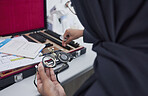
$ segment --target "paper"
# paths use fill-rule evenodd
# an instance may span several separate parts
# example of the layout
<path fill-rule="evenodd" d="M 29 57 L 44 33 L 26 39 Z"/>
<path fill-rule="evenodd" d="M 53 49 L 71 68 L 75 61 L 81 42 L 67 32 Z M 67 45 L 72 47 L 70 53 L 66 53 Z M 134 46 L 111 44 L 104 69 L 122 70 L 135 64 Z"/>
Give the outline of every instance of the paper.
<path fill-rule="evenodd" d="M 45 44 L 34 43 L 30 42 L 23 41 L 15 39 L 7 39 L 5 40 L 0 43 L 0 52 L 7 53 L 7 54 L 11 54 L 25 57 L 34 58 L 38 55 L 41 50 L 45 47 Z"/>
<path fill-rule="evenodd" d="M 37 55 L 35 59 L 31 59 L 17 56 L 13 55 L 11 55 L 0 53 L 0 72 L 8 70 L 17 68 L 29 65 L 36 64 L 40 62 L 41 62 L 42 58 L 43 57 L 39 57 L 39 54 Z M 29 42 L 22 36 L 18 37 L 16 37 L 12 40 L 27 42 Z M 4 41 L 5 40 L 0 40 L 0 42 Z M 8 38 L 7 40 L 9 41 Z"/>
<path fill-rule="evenodd" d="M 16 56 L 12 55 L 11 55 L 0 53 L 0 72 L 8 70 L 17 68 L 29 65 L 36 64 L 40 62 L 41 62 L 42 58 L 43 57 L 39 57 L 39 55 L 34 59 L 32 59 L 21 57 Z"/>

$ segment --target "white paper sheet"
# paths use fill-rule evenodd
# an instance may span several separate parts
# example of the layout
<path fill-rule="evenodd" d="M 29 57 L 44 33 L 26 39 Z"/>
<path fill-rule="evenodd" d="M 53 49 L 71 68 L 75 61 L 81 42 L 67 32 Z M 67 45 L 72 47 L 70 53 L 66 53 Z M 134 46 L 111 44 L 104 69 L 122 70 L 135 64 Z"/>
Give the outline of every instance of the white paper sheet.
<path fill-rule="evenodd" d="M 37 58 L 32 59 L 21 57 L 14 55 L 10 55 L 2 53 L 0 53 L 0 72 L 8 70 L 13 69 L 20 67 L 21 67 L 34 64 L 41 62 L 42 58 L 43 57 L 39 57 L 39 53 L 36 57 Z M 19 41 L 29 42 L 22 36 L 19 37 L 15 37 L 14 40 Z M 0 40 L 0 42 L 4 41 L 5 40 Z"/>
<path fill-rule="evenodd" d="M 1 46 L 0 51 L 0 52 L 7 53 L 7 54 L 11 54 L 25 57 L 34 58 L 38 55 L 41 50 L 45 47 L 45 44 L 34 43 L 30 42 L 23 41 L 15 39 L 6 39 L 6 40 L 0 43 L 0 48 Z"/>
<path fill-rule="evenodd" d="M 42 57 L 37 56 L 35 59 L 31 59 L 22 57 L 15 56 L 13 55 L 9 55 L 1 53 L 0 54 L 0 72 L 8 70 L 13 69 L 20 67 L 21 67 L 34 64 L 41 62 L 42 58 Z"/>

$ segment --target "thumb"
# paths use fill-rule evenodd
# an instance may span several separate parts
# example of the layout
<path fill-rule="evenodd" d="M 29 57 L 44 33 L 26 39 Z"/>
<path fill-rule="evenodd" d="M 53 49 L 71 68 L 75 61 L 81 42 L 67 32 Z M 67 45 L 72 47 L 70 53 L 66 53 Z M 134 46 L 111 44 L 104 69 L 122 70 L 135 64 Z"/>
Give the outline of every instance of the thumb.
<path fill-rule="evenodd" d="M 64 34 L 63 37 L 63 39 L 67 38 L 68 35 L 70 35 L 69 30 L 67 29 Z"/>
<path fill-rule="evenodd" d="M 46 74 L 42 63 L 41 62 L 38 66 L 38 70 L 40 77 L 43 82 L 47 80 L 48 78 Z"/>
<path fill-rule="evenodd" d="M 65 44 L 67 44 L 73 40 L 72 36 L 71 38 L 70 36 L 65 42 Z"/>
<path fill-rule="evenodd" d="M 70 36 L 66 41 L 62 41 L 62 45 L 65 47 L 68 43 L 72 41 L 72 38 Z"/>

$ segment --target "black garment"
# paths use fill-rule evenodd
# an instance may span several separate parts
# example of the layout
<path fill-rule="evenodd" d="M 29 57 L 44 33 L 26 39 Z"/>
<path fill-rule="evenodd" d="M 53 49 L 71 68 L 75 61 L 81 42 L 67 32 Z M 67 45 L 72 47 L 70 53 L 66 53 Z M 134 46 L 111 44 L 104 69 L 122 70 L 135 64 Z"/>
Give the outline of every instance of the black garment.
<path fill-rule="evenodd" d="M 79 19 L 87 31 L 84 32 L 84 41 L 88 40 L 87 34 L 91 34 L 91 36 L 96 39 L 93 42 L 93 49 L 97 54 L 94 64 L 94 71 L 95 69 L 94 77 L 93 75 L 75 95 L 76 96 L 84 96 L 82 95 L 89 96 L 148 96 L 148 0 L 71 0 L 73 4 Z"/>

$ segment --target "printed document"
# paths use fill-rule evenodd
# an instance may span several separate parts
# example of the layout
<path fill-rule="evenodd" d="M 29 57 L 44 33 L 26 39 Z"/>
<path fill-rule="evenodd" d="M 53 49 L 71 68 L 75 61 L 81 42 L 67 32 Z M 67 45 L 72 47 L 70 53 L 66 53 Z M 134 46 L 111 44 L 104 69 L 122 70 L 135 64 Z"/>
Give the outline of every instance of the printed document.
<path fill-rule="evenodd" d="M 40 56 L 40 52 L 36 57 L 36 58 L 33 59 L 21 57 L 20 56 L 5 54 L 0 52 L 0 72 L 8 70 L 17 68 L 29 65 L 36 64 L 40 62 L 41 62 L 41 61 L 43 57 L 41 56 L 40 58 L 39 54 Z M 23 36 L 21 36 L 13 38 L 14 41 L 15 39 L 17 43 L 19 41 L 28 42 Z M 10 41 L 12 39 L 8 39 L 6 40 L 2 39 L 1 41 L 0 39 L 0 46 L 2 47 L 4 42 L 5 40 L 5 43 Z M 2 41 L 3 43 L 1 43 Z"/>
<path fill-rule="evenodd" d="M 41 57 L 38 55 L 35 59 L 31 59 L 22 57 L 18 57 L 18 56 L 11 55 L 0 53 L 0 72 L 8 70 L 17 68 L 29 65 L 37 64 L 37 63 L 41 62 L 41 61 L 43 57 Z"/>
<path fill-rule="evenodd" d="M 45 46 L 45 44 L 34 43 L 30 42 L 22 41 L 14 39 L 7 39 L 5 40 L 0 43 L 0 52 L 4 53 L 11 54 L 24 57 L 35 58 L 39 53 Z"/>

